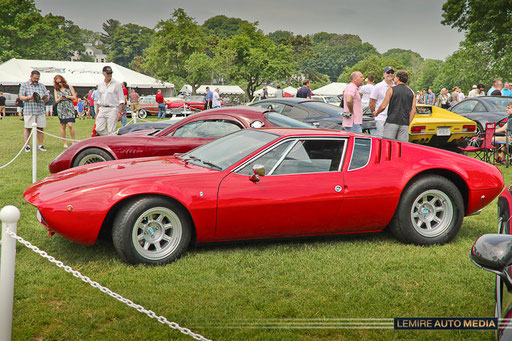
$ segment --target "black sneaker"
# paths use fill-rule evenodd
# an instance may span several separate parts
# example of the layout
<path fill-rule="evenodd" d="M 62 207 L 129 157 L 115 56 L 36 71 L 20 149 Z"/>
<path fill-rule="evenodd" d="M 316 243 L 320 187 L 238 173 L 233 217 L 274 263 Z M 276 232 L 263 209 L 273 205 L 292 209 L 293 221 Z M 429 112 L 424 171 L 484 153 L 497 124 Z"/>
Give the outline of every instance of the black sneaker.
<path fill-rule="evenodd" d="M 43 145 L 39 145 L 38 150 L 44 152 L 48 151 L 46 150 L 48 149 L 45 149 Z"/>
<path fill-rule="evenodd" d="M 25 152 L 30 152 L 31 150 L 30 146 L 27 145 L 25 148 Z"/>

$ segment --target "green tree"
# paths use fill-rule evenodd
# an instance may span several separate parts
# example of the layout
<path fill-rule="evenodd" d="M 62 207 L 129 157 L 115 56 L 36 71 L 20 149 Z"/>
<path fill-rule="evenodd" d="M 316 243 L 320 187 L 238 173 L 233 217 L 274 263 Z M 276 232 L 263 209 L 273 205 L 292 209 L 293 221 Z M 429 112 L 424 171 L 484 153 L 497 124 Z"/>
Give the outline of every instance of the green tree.
<path fill-rule="evenodd" d="M 285 79 L 292 74 L 296 66 L 293 58 L 292 47 L 284 45 L 277 45 L 269 38 L 263 34 L 261 30 L 257 29 L 256 24 L 244 24 L 241 33 L 221 42 L 218 48 L 231 50 L 233 54 L 233 60 L 232 67 L 227 71 L 233 80 L 243 81 L 247 82 L 247 94 L 251 100 L 255 90 L 265 82 Z"/>
<path fill-rule="evenodd" d="M 426 90 L 433 87 L 436 78 L 440 72 L 441 67 L 444 61 L 438 60 L 427 59 L 423 64 L 416 85 L 416 90 Z"/>
<path fill-rule="evenodd" d="M 368 57 L 349 68 L 348 68 L 339 76 L 338 81 L 347 83 L 350 82 L 350 74 L 355 71 L 359 71 L 363 73 L 364 77 L 367 77 L 371 73 L 374 77 L 376 82 L 382 81 L 383 77 L 383 70 L 388 66 L 392 66 L 395 70 L 406 69 L 402 62 L 399 60 L 392 58 L 373 55 Z"/>
<path fill-rule="evenodd" d="M 351 67 L 360 61 L 371 55 L 378 55 L 377 49 L 368 43 L 363 43 L 359 36 L 346 34 L 342 35 L 322 33 L 318 33 L 312 36 L 313 42 L 321 42 L 313 46 L 313 50 L 316 56 L 305 61 L 301 68 L 305 70 L 310 69 L 328 75 L 332 81 L 335 81 L 344 70 Z"/>
<path fill-rule="evenodd" d="M 240 29 L 243 24 L 248 24 L 248 22 L 239 18 L 230 18 L 224 15 L 218 15 L 208 19 L 204 22 L 202 26 L 207 30 L 207 34 L 214 35 L 221 37 L 227 38 L 240 33 Z"/>
<path fill-rule="evenodd" d="M 443 19 L 442 23 L 466 32 L 466 36 L 469 43 L 489 43 L 492 52 L 495 58 L 505 55 L 512 44 L 512 4 L 510 0 L 496 0 L 492 1 L 480 0 L 468 0 L 464 1 L 456 0 L 447 0 L 443 6 Z"/>
<path fill-rule="evenodd" d="M 181 9 L 176 9 L 168 20 L 159 22 L 155 28 L 155 32 L 152 36 L 150 45 L 146 50 L 144 56 L 144 69 L 151 74 L 162 80 L 177 82 L 183 82 L 187 77 L 188 73 L 185 67 L 185 63 L 194 52 L 202 52 L 206 50 L 205 34 L 199 25 Z"/>
<path fill-rule="evenodd" d="M 203 84 L 204 84 L 211 79 L 211 75 L 214 70 L 214 62 L 212 58 L 202 52 L 194 52 L 187 60 L 185 63 L 185 68 L 187 72 L 186 80 L 188 84 L 190 84 L 192 88 L 192 94 L 196 95 L 196 90 Z"/>
<path fill-rule="evenodd" d="M 123 66 L 128 67 L 135 57 L 142 56 L 144 52 L 149 46 L 151 37 L 154 32 L 152 29 L 134 24 L 126 24 L 116 28 L 111 37 L 111 47 L 110 52 L 108 55 L 108 60 L 119 64 Z"/>
<path fill-rule="evenodd" d="M 61 16 L 56 16 L 49 14 L 43 17 L 37 9 L 33 0 L 18 1 L 16 0 L 2 0 L 0 8 L 0 61 L 5 61 L 11 58 L 49 59 L 66 60 L 77 51 L 84 51 L 80 34 L 80 29 L 70 21 Z"/>
<path fill-rule="evenodd" d="M 120 21 L 119 21 L 115 19 L 108 19 L 107 21 L 102 24 L 103 32 L 99 36 L 101 43 L 98 47 L 106 54 L 109 54 L 112 44 L 112 40 L 114 33 L 121 25 Z"/>

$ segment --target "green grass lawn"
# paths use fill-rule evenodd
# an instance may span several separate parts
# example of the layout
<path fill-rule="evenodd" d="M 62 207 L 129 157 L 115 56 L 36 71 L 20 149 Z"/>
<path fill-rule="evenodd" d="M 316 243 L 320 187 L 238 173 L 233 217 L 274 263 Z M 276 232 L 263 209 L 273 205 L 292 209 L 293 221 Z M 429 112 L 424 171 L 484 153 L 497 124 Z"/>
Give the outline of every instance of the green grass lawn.
<path fill-rule="evenodd" d="M 131 266 L 121 262 L 108 239 L 88 247 L 75 244 L 57 235 L 50 238 L 35 216 L 36 209 L 24 201 L 22 193 L 31 183 L 31 153 L 23 153 L 12 165 L 0 170 L 0 206 L 14 205 L 21 209 L 19 235 L 99 283 L 168 319 L 212 339 L 221 340 L 492 340 L 492 331 L 399 331 L 379 329 L 341 329 L 335 324 L 314 326 L 311 322 L 331 322 L 345 318 L 443 317 L 492 317 L 494 313 L 494 275 L 479 269 L 470 262 L 468 254 L 474 240 L 482 234 L 496 232 L 496 201 L 484 209 L 481 215 L 466 218 L 460 232 L 454 242 L 445 246 L 423 247 L 400 244 L 387 233 L 282 241 L 271 241 L 199 247 L 191 250 L 180 260 L 163 267 Z M 13 330 L 13 340 L 159 340 L 192 339 L 177 331 L 165 326 L 87 285 L 18 243 L 17 252 Z M 0 121 L 0 166 L 10 161 L 23 145 L 23 123 L 14 116 Z M 48 175 L 48 164 L 63 150 L 62 141 L 46 136 L 44 144 L 49 152 L 38 154 L 38 180 Z M 93 124 L 92 120 L 76 122 L 77 140 L 89 137 Z M 58 118 L 48 120 L 47 132 L 60 135 Z M 500 166 L 508 185 L 511 181 L 512 169 Z M 281 322 L 294 322 L 293 328 L 279 328 Z"/>

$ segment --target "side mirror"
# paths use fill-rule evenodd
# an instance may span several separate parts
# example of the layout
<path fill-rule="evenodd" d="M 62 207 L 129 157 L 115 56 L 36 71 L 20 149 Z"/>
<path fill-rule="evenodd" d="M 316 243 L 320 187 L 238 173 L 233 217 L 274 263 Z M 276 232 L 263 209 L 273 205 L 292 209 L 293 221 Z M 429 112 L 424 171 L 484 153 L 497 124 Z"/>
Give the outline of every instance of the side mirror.
<path fill-rule="evenodd" d="M 320 125 L 320 123 L 318 122 L 314 122 L 311 124 L 315 127 L 319 127 Z"/>
<path fill-rule="evenodd" d="M 509 273 L 505 270 L 507 267 L 512 265 L 512 235 L 494 234 L 485 234 L 476 240 L 470 252 L 470 258 L 474 264 L 501 277 L 507 286 L 508 290 L 512 290 L 512 279 Z"/>
<path fill-rule="evenodd" d="M 265 176 L 265 168 L 263 165 L 259 164 L 255 164 L 253 167 L 253 176 L 252 174 L 249 181 L 258 182 L 260 181 L 260 176 Z"/>

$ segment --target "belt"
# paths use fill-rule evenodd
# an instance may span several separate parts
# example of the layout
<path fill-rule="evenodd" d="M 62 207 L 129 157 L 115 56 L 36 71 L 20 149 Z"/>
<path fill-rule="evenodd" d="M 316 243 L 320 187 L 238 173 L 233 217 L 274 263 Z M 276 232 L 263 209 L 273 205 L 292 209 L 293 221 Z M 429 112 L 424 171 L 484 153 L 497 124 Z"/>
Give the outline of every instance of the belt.
<path fill-rule="evenodd" d="M 118 107 L 116 106 L 109 106 L 103 105 L 99 105 L 99 107 Z"/>

